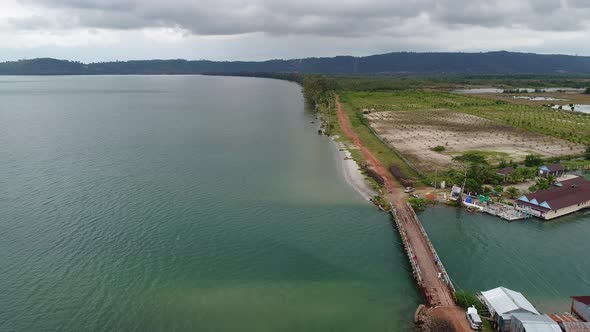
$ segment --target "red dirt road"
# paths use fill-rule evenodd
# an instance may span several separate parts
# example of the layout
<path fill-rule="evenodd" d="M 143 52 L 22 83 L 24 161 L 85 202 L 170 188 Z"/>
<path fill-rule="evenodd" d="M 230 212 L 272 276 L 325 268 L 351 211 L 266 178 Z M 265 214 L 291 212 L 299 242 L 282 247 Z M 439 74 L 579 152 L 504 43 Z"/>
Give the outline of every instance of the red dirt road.
<path fill-rule="evenodd" d="M 407 235 L 423 279 L 423 288 L 425 299 L 428 305 L 436 309 L 431 309 L 431 313 L 439 317 L 444 317 L 454 325 L 456 331 L 472 331 L 468 325 L 462 309 L 456 306 L 452 292 L 442 280 L 438 278 L 438 273 L 442 271 L 435 262 L 435 258 L 427 243 L 425 236 L 421 232 L 418 220 L 403 199 L 403 188 L 387 169 L 363 143 L 359 137 L 354 131 L 347 116 L 344 112 L 338 96 L 336 96 L 337 113 L 340 125 L 344 133 L 360 150 L 367 161 L 384 180 L 384 186 L 390 193 L 389 198 L 398 215 L 400 223 Z"/>

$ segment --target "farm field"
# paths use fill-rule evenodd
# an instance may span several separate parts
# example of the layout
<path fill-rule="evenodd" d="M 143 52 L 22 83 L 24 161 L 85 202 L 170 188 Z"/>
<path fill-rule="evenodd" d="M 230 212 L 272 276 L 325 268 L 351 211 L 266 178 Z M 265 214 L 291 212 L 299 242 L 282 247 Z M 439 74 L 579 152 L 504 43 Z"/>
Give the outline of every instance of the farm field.
<path fill-rule="evenodd" d="M 582 146 L 571 142 L 521 130 L 473 115 L 441 109 L 435 110 L 393 111 L 377 112 L 365 115 L 371 127 L 377 134 L 403 154 L 416 166 L 425 172 L 432 172 L 437 168 L 448 168 L 454 164 L 453 157 L 467 151 L 481 151 L 485 152 L 490 162 L 498 162 L 502 160 L 522 161 L 529 154 L 536 154 L 546 157 L 554 157 L 566 154 L 576 154 L 584 152 Z M 446 150 L 439 152 L 432 150 L 437 146 L 442 146 Z"/>
<path fill-rule="evenodd" d="M 590 115 L 557 110 L 535 104 L 512 102 L 516 98 L 503 99 L 434 91 L 405 90 L 386 92 L 346 92 L 340 97 L 350 111 L 359 114 L 365 109 L 375 109 L 373 113 L 366 116 L 367 123 L 385 140 L 417 164 L 417 166 L 427 172 L 439 166 L 449 166 L 452 162 L 452 156 L 471 150 L 484 151 L 497 158 L 519 160 L 529 153 L 537 153 L 546 157 L 579 154 L 584 150 L 583 144 L 590 142 Z M 441 144 L 445 149 L 444 153 L 433 152 L 432 148 Z"/>
<path fill-rule="evenodd" d="M 418 91 L 408 90 L 406 91 L 382 92 L 348 92 L 343 99 L 351 108 L 357 111 L 364 109 L 374 109 L 378 111 L 409 111 L 431 109 L 446 109 L 462 113 L 466 113 L 488 119 L 503 124 L 541 134 L 564 139 L 574 143 L 581 143 L 585 144 L 590 142 L 590 116 L 586 114 L 552 109 L 547 107 L 513 103 L 505 100 L 492 99 L 444 92 Z"/>

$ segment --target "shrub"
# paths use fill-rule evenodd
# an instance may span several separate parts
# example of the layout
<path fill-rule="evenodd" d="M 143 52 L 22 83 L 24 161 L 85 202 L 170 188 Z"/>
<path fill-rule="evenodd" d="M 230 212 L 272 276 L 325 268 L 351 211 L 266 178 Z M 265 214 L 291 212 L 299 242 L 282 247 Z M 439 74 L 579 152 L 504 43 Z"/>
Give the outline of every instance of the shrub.
<path fill-rule="evenodd" d="M 442 152 L 446 150 L 444 146 L 439 145 L 431 149 L 434 151 L 437 152 Z"/>
<path fill-rule="evenodd" d="M 428 207 L 426 206 L 432 202 L 424 198 L 419 198 L 411 197 L 408 201 L 412 208 L 416 211 L 421 211 Z"/>
<path fill-rule="evenodd" d="M 461 292 L 456 292 L 455 295 L 457 300 L 457 304 L 461 307 L 466 308 L 473 306 L 479 311 L 482 311 L 486 309 L 484 305 L 475 295 L 476 294 L 466 291 L 459 291 Z"/>
<path fill-rule="evenodd" d="M 507 188 L 506 192 L 508 193 L 509 197 L 513 199 L 517 197 L 520 193 L 520 190 L 517 188 L 513 186 L 512 186 L 508 188 Z"/>

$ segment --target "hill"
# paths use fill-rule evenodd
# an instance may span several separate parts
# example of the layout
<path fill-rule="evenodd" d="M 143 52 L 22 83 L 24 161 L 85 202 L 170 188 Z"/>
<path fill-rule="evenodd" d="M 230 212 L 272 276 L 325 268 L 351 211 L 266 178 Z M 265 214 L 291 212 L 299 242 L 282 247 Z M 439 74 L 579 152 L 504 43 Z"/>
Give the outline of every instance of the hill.
<path fill-rule="evenodd" d="M 345 56 L 283 60 L 253 61 L 214 61 L 202 60 L 190 61 L 181 59 L 167 60 L 141 60 L 91 63 L 87 64 L 72 61 L 44 58 L 6 62 L 0 63 L 0 75 L 64 75 L 77 74 L 82 75 L 105 74 L 189 74 L 255 72 L 287 72 L 337 74 L 541 74 L 590 74 L 590 56 L 547 55 L 528 53 L 520 53 L 500 51 L 483 53 L 424 53 L 400 52 L 362 57 Z"/>

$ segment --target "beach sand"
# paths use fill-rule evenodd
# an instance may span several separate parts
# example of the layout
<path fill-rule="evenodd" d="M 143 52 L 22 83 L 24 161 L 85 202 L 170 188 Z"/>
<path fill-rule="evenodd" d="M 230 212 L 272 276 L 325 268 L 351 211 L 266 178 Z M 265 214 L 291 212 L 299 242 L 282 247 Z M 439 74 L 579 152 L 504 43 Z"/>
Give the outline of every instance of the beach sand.
<path fill-rule="evenodd" d="M 353 159 L 345 143 L 335 141 L 339 137 L 335 136 L 332 137 L 334 145 L 336 149 L 338 159 L 342 166 L 343 175 L 347 183 L 353 187 L 362 197 L 368 200 L 378 194 L 367 184 L 365 177 L 357 163 Z"/>

